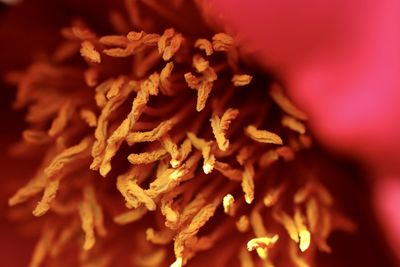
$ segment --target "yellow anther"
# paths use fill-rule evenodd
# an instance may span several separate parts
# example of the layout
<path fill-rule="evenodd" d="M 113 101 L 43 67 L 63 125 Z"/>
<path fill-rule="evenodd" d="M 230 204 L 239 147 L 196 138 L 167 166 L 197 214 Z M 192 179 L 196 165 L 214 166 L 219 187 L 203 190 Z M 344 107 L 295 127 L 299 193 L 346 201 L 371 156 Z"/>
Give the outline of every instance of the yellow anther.
<path fill-rule="evenodd" d="M 232 216 L 233 216 L 234 211 L 233 209 L 233 205 L 235 201 L 234 197 L 230 194 L 228 194 L 224 196 L 223 201 L 224 212 L 229 215 Z"/>

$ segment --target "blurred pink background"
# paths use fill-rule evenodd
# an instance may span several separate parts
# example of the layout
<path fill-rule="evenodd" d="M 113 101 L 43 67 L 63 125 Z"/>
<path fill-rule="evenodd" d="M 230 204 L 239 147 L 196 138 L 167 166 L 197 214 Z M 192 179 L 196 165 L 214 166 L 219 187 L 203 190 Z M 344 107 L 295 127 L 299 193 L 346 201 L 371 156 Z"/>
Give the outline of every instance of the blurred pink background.
<path fill-rule="evenodd" d="M 232 28 L 242 36 L 248 46 L 257 51 L 260 64 L 280 78 L 297 104 L 309 114 L 310 124 L 320 141 L 333 150 L 352 157 L 361 162 L 372 178 L 371 182 L 375 188 L 375 205 L 378 215 L 395 252 L 400 256 L 400 91 L 400 0 L 359 0 L 349 1 L 345 0 L 327 1 L 312 0 L 305 2 L 300 2 L 285 0 L 256 0 L 252 2 L 236 0 L 214 0 L 218 16 L 223 22 L 232 25 Z"/>

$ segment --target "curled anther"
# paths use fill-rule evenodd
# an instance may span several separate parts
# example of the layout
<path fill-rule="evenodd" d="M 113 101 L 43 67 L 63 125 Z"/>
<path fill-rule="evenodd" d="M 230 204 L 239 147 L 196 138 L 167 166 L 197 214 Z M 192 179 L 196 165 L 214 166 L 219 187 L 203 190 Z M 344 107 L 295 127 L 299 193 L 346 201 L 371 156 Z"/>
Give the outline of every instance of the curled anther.
<path fill-rule="evenodd" d="M 213 48 L 211 42 L 206 39 L 197 39 L 194 46 L 204 51 L 207 56 L 209 56 L 213 54 Z"/>
<path fill-rule="evenodd" d="M 171 59 L 179 49 L 183 41 L 183 36 L 180 34 L 175 32 L 174 29 L 171 28 L 164 31 L 163 35 L 159 38 L 158 43 L 158 48 L 159 54 L 163 54 L 162 55 L 163 60 L 167 61 Z"/>
<path fill-rule="evenodd" d="M 219 34 L 215 34 L 212 38 L 213 41 L 212 44 L 215 51 L 227 51 L 231 49 L 234 45 L 234 41 L 232 37 L 229 35 L 225 33 L 217 33 Z"/>

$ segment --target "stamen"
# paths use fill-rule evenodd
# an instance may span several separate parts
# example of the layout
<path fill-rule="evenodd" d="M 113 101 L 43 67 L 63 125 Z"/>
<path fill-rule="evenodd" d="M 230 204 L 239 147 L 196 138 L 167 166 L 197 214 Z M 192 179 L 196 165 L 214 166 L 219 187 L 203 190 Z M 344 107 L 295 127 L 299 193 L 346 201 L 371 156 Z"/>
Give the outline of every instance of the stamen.
<path fill-rule="evenodd" d="M 182 260 L 183 262 L 182 257 L 177 257 L 176 261 L 172 264 L 171 263 L 170 267 L 182 267 Z"/>
<path fill-rule="evenodd" d="M 311 265 L 303 258 L 297 253 L 298 248 L 296 246 L 293 242 L 289 242 L 289 256 L 293 263 L 296 267 L 310 267 Z"/>
<path fill-rule="evenodd" d="M 118 95 L 119 94 L 122 87 L 125 82 L 125 78 L 124 76 L 120 76 L 112 82 L 111 86 L 106 95 L 107 99 L 111 99 Z"/>
<path fill-rule="evenodd" d="M 162 231 L 157 232 L 152 228 L 148 228 L 146 231 L 146 239 L 154 244 L 161 245 L 165 245 L 170 243 L 171 242 L 172 242 L 174 236 L 174 232 L 166 229 Z"/>
<path fill-rule="evenodd" d="M 39 240 L 36 244 L 33 253 L 32 257 L 29 264 L 29 267 L 38 267 L 42 265 L 42 264 L 45 260 L 46 256 L 49 252 L 51 245 L 55 235 L 55 229 L 50 227 L 43 229 Z"/>
<path fill-rule="evenodd" d="M 161 122 L 157 127 L 150 131 L 146 132 L 137 132 L 129 133 L 126 138 L 127 144 L 132 145 L 139 142 L 152 142 L 160 139 L 170 131 L 174 125 L 174 124 L 171 120 L 168 120 Z"/>
<path fill-rule="evenodd" d="M 264 237 L 254 238 L 249 241 L 248 240 L 247 247 L 248 251 L 258 250 L 257 251 L 258 255 L 263 259 L 267 259 L 267 250 L 270 248 L 278 241 L 279 237 L 278 235 L 275 235 L 271 237 Z"/>
<path fill-rule="evenodd" d="M 149 95 L 156 95 L 158 91 L 158 85 L 159 79 L 158 75 L 150 75 L 149 78 L 141 83 L 141 89 L 132 103 L 132 107 L 131 111 L 126 118 L 113 133 L 107 141 L 107 146 L 105 150 L 104 156 L 100 168 L 100 173 L 103 177 L 107 175 L 111 169 L 111 160 L 117 152 L 123 141 L 125 139 L 135 123 L 139 118 L 144 110 L 147 103 L 149 99 Z"/>
<path fill-rule="evenodd" d="M 244 74 L 240 74 L 242 75 L 234 75 L 232 79 L 233 85 L 239 87 L 249 85 L 252 80 L 252 76 L 250 75 Z"/>
<path fill-rule="evenodd" d="M 253 267 L 255 266 L 250 254 L 249 253 L 247 250 L 247 249 L 244 248 L 240 250 L 239 255 L 239 259 L 241 267 Z"/>
<path fill-rule="evenodd" d="M 215 157 L 211 152 L 211 143 L 207 142 L 203 139 L 197 137 L 192 133 L 188 132 L 187 135 L 190 140 L 192 144 L 197 150 L 201 151 L 204 159 L 203 168 L 204 174 L 208 174 L 213 170 L 215 162 Z"/>
<path fill-rule="evenodd" d="M 54 176 L 56 173 L 60 172 L 65 165 L 82 157 L 86 156 L 84 152 L 89 148 L 92 143 L 92 138 L 90 137 L 85 137 L 80 143 L 76 145 L 66 149 L 56 156 L 46 169 L 45 168 L 44 172 L 47 176 L 48 177 Z"/>
<path fill-rule="evenodd" d="M 57 115 L 57 116 L 53 121 L 51 127 L 48 132 L 49 136 L 53 137 L 60 133 L 66 126 L 68 121 L 73 113 L 74 110 L 71 103 L 72 102 L 66 101 L 61 107 Z"/>
<path fill-rule="evenodd" d="M 219 118 L 215 113 L 210 120 L 212 129 L 217 142 L 217 144 L 220 150 L 225 151 L 228 149 L 229 145 L 229 141 L 226 137 L 227 132 L 232 121 L 236 118 L 239 113 L 240 112 L 236 109 L 231 109 L 231 108 L 226 110 L 221 118 Z"/>
<path fill-rule="evenodd" d="M 135 266 L 160 266 L 166 261 L 167 253 L 166 249 L 161 248 L 154 251 L 153 251 L 147 255 L 135 258 Z"/>
<path fill-rule="evenodd" d="M 229 215 L 232 216 L 234 215 L 234 209 L 233 205 L 235 201 L 234 197 L 230 194 L 228 194 L 224 196 L 223 200 L 223 204 L 224 212 Z"/>
<path fill-rule="evenodd" d="M 274 101 L 278 104 L 281 109 L 290 115 L 300 120 L 307 120 L 307 117 L 305 113 L 304 113 L 295 106 L 284 94 L 282 89 L 279 85 L 275 83 L 271 87 L 269 92 Z"/>
<path fill-rule="evenodd" d="M 99 74 L 97 70 L 94 68 L 89 68 L 84 72 L 84 76 L 86 84 L 90 87 L 93 87 L 97 85 L 98 83 Z"/>
<path fill-rule="evenodd" d="M 97 63 L 99 64 L 101 61 L 100 55 L 98 51 L 97 51 L 92 43 L 88 41 L 85 41 L 81 43 L 81 47 L 80 52 L 81 54 L 88 62 Z"/>
<path fill-rule="evenodd" d="M 212 38 L 213 42 L 212 41 L 213 49 L 216 51 L 226 51 L 230 50 L 233 46 L 234 45 L 234 41 L 232 37 L 229 35 L 225 33 L 217 33 L 219 34 L 215 34 Z"/>
<path fill-rule="evenodd" d="M 294 220 L 298 233 L 299 237 L 299 247 L 302 252 L 306 251 L 309 247 L 310 245 L 310 241 L 311 237 L 310 233 L 307 229 L 304 223 L 304 219 L 299 208 L 297 208 L 295 209 Z"/>
<path fill-rule="evenodd" d="M 293 117 L 289 116 L 284 116 L 281 121 L 282 125 L 290 129 L 299 133 L 300 134 L 305 134 L 306 130 L 305 126 L 301 121 L 297 120 Z"/>
<path fill-rule="evenodd" d="M 316 199 L 312 197 L 307 201 L 306 208 L 306 215 L 307 219 L 311 232 L 315 232 L 317 228 L 317 226 L 319 219 L 319 211 L 317 201 Z"/>
<path fill-rule="evenodd" d="M 236 156 L 236 159 L 238 163 L 242 166 L 243 166 L 248 159 L 252 156 L 254 152 L 256 147 L 255 146 L 247 145 L 242 147 Z"/>
<path fill-rule="evenodd" d="M 84 188 L 84 194 L 85 202 L 86 200 L 89 204 L 92 210 L 93 214 L 93 221 L 94 227 L 97 233 L 101 236 L 105 236 L 107 232 L 104 225 L 104 217 L 102 208 L 98 202 L 96 198 L 94 189 L 92 186 L 88 186 Z"/>
<path fill-rule="evenodd" d="M 138 154 L 133 154 L 133 153 L 128 156 L 128 161 L 132 164 L 136 165 L 141 164 L 147 164 L 155 162 L 159 160 L 165 156 L 168 152 L 163 148 L 150 152 L 145 152 Z"/>
<path fill-rule="evenodd" d="M 246 128 L 245 133 L 252 139 L 255 141 L 262 143 L 268 143 L 273 144 L 282 145 L 283 143 L 282 139 L 276 134 L 265 130 L 258 130 L 255 126 L 251 125 L 247 127 Z"/>
<path fill-rule="evenodd" d="M 93 111 L 87 109 L 83 109 L 80 111 L 80 115 L 82 119 L 86 121 L 87 124 L 91 127 L 96 127 L 97 125 L 97 120 L 96 116 Z"/>
<path fill-rule="evenodd" d="M 162 56 L 163 60 L 166 61 L 170 60 L 179 49 L 183 41 L 183 38 L 181 34 L 176 34 L 174 30 L 171 28 L 166 30 L 165 30 L 163 34 L 160 38 L 158 42 L 158 47 L 159 53 L 163 55 Z"/>
<path fill-rule="evenodd" d="M 172 200 L 167 201 L 164 197 L 161 203 L 161 211 L 164 216 L 165 216 L 166 220 L 165 225 L 168 227 L 172 229 L 176 229 L 178 226 L 179 221 L 180 219 L 180 215 L 172 206 Z"/>
<path fill-rule="evenodd" d="M 199 112 L 204 109 L 207 100 L 213 86 L 213 82 L 217 79 L 217 75 L 212 67 L 209 67 L 202 72 L 203 76 L 200 78 L 198 78 L 191 73 L 190 72 L 185 74 L 184 76 L 187 83 L 190 88 L 198 91 L 197 100 L 196 110 Z"/>
<path fill-rule="evenodd" d="M 148 211 L 149 210 L 144 207 L 139 207 L 139 208 L 120 214 L 115 217 L 114 218 L 114 222 L 118 224 L 123 225 L 127 224 L 140 220 Z"/>
<path fill-rule="evenodd" d="M 37 130 L 25 130 L 22 135 L 24 140 L 29 143 L 34 144 L 39 144 L 37 145 L 45 144 L 49 143 L 51 140 L 47 133 L 43 131 Z"/>
<path fill-rule="evenodd" d="M 253 229 L 255 235 L 259 237 L 266 236 L 268 234 L 266 229 L 265 228 L 261 214 L 257 210 L 253 210 L 251 213 L 250 218 L 251 225 Z"/>
<path fill-rule="evenodd" d="M 93 216 L 93 211 L 90 205 L 87 201 L 83 201 L 79 206 L 79 212 L 81 219 L 82 230 L 84 231 L 85 235 L 85 239 L 83 247 L 84 250 L 88 250 L 92 249 L 95 243 L 94 227 Z"/>
<path fill-rule="evenodd" d="M 173 168 L 177 168 L 181 163 L 180 158 L 180 154 L 177 145 L 173 142 L 168 134 L 166 134 L 160 140 L 165 150 L 170 154 L 171 158 L 171 159 L 170 163 Z"/>
<path fill-rule="evenodd" d="M 244 194 L 245 193 L 244 197 L 247 204 L 251 204 L 254 199 L 254 177 L 255 175 L 253 165 L 249 163 L 246 163 L 244 167 L 244 170 L 242 179 L 242 183 L 241 183 Z"/>
<path fill-rule="evenodd" d="M 271 190 L 267 193 L 263 199 L 263 202 L 266 207 L 271 207 L 275 205 L 279 200 L 280 196 L 281 196 L 285 189 L 286 188 L 282 185 L 279 186 Z"/>
<path fill-rule="evenodd" d="M 174 67 L 174 66 L 173 62 L 168 62 L 162 70 L 161 69 L 160 76 L 160 90 L 164 95 L 168 95 L 169 96 L 174 94 L 172 87 L 173 89 L 172 83 L 170 78 L 171 76 L 172 71 Z"/>
<path fill-rule="evenodd" d="M 99 41 L 102 44 L 108 46 L 115 46 L 124 47 L 128 45 L 129 41 L 127 37 L 119 35 L 108 35 L 100 38 Z"/>
<path fill-rule="evenodd" d="M 211 42 L 206 39 L 197 39 L 194 46 L 202 50 L 206 53 L 207 56 L 211 56 L 213 53 L 213 48 Z"/>
<path fill-rule="evenodd" d="M 193 58 L 193 66 L 199 74 L 200 73 L 204 72 L 208 67 L 209 69 L 209 61 L 205 60 L 204 58 L 199 55 L 194 55 Z"/>
<path fill-rule="evenodd" d="M 59 255 L 62 251 L 69 243 L 74 236 L 79 231 L 78 227 L 79 227 L 77 220 L 74 220 L 71 224 L 64 228 L 53 243 L 51 245 L 50 255 L 51 257 L 55 257 Z M 76 210 L 74 210 L 75 214 Z"/>
<path fill-rule="evenodd" d="M 55 197 L 58 189 L 59 187 L 60 180 L 61 179 L 57 178 L 56 179 L 50 182 L 46 187 L 44 191 L 43 196 L 41 200 L 37 205 L 33 212 L 33 215 L 38 217 L 44 215 L 50 208 L 50 204 Z"/>
<path fill-rule="evenodd" d="M 237 181 L 242 181 L 243 173 L 241 170 L 232 168 L 229 164 L 217 161 L 215 161 L 214 168 L 217 170 L 226 177 L 232 180 Z"/>
<path fill-rule="evenodd" d="M 236 226 L 239 232 L 244 233 L 248 231 L 250 223 L 248 217 L 244 215 L 243 215 L 238 219 L 240 220 L 236 221 Z"/>
<path fill-rule="evenodd" d="M 279 159 L 279 156 L 276 150 L 270 150 L 261 155 L 261 156 L 259 159 L 258 163 L 260 167 L 261 168 L 265 168 L 269 166 L 273 163 Z"/>
<path fill-rule="evenodd" d="M 278 84 L 274 83 L 269 92 L 270 96 L 235 88 L 241 86 L 256 87 L 246 61 L 241 61 L 236 41 L 226 33 L 216 33 L 211 41 L 177 33 L 173 28 L 166 29 L 162 35 L 144 32 L 159 27 L 157 18 L 149 17 L 154 12 L 165 15 L 168 20 L 174 13 L 160 3 L 125 0 L 125 8 L 130 19 L 129 24 L 120 11 L 110 11 L 111 24 L 119 34 L 99 37 L 82 22 L 78 21 L 61 33 L 66 38 L 52 54 L 35 63 L 26 71 L 7 75 L 9 80 L 19 85 L 15 107 L 28 109 L 26 119 L 30 126 L 23 134 L 24 139 L 15 150 L 21 154 L 44 156 L 35 176 L 8 201 L 10 205 L 23 203 L 40 194 L 41 199 L 33 211 L 34 216 L 41 216 L 51 209 L 53 214 L 41 218 L 47 222 L 32 259 L 31 266 L 38 267 L 50 256 L 48 264 L 52 266 L 76 250 L 75 243 L 84 238 L 83 245 L 72 260 L 78 265 L 106 267 L 120 262 L 121 248 L 127 249 L 127 262 L 137 266 L 161 266 L 170 256 L 164 247 L 173 242 L 175 259 L 171 267 L 185 266 L 200 251 L 224 251 L 216 255 L 214 265 L 227 266 L 233 254 L 239 250 L 240 265 L 245 267 L 282 265 L 309 266 L 317 249 L 327 252 L 332 251 L 326 242 L 334 229 L 354 230 L 354 224 L 334 210 L 333 197 L 319 180 L 309 159 L 319 163 L 318 152 L 303 150 L 312 148 L 312 140 L 306 129 L 306 115 L 291 102 Z M 242 233 L 254 232 L 247 244 L 248 250 L 255 250 L 261 259 L 253 260 L 243 244 L 226 240 L 236 230 Z M 133 223 L 134 250 L 122 245 L 126 243 L 119 226 Z M 13 215 L 21 218 L 32 203 L 28 203 Z M 173 4 L 185 10 L 192 4 L 177 0 Z M 291 170 L 299 171 L 302 180 L 292 181 Z M 86 62 L 86 67 L 74 59 L 80 53 Z M 233 195 L 240 193 L 240 185 L 245 197 L 235 200 Z M 287 246 L 289 256 L 277 258 Z M 110 177 L 103 181 L 95 179 L 97 174 Z M 257 75 L 253 78 L 261 83 L 269 81 Z M 213 215 L 223 210 L 228 216 Z M 268 105 L 271 98 L 277 105 Z M 264 171 L 270 172 L 266 177 L 261 176 Z"/>
<path fill-rule="evenodd" d="M 283 211 L 277 208 L 275 210 L 274 208 L 272 215 L 275 220 L 284 226 L 289 235 L 290 238 L 297 243 L 299 243 L 299 237 L 295 222 L 294 221 L 290 216 Z"/>
<path fill-rule="evenodd" d="M 117 179 L 117 187 L 118 189 L 124 197 L 126 201 L 129 206 L 134 208 L 138 208 L 140 203 L 144 204 L 148 210 L 152 211 L 156 209 L 156 205 L 153 200 L 153 199 L 149 197 L 143 189 L 138 185 L 137 186 L 136 180 L 133 180 L 131 176 L 125 175 L 120 175 Z"/>

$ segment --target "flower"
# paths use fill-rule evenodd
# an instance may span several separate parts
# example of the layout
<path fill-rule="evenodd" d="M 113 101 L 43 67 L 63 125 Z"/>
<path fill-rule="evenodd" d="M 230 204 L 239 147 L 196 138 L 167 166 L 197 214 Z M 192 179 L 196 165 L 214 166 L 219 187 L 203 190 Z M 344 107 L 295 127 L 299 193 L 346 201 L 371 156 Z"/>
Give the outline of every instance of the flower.
<path fill-rule="evenodd" d="M 263 264 L 281 266 L 308 266 L 313 264 L 318 251 L 331 253 L 328 238 L 333 230 L 340 229 L 352 233 L 356 228 L 353 222 L 341 213 L 335 198 L 325 185 L 337 167 L 316 145 L 307 127 L 307 116 L 290 101 L 277 81 L 256 72 L 242 60 L 234 37 L 224 32 L 201 35 L 178 29 L 187 27 L 165 7 L 154 1 L 140 3 L 127 0 L 123 9 L 113 9 L 109 14 L 114 33 L 101 35 L 82 20 L 75 20 L 61 31 L 64 38 L 54 50 L 33 61 L 26 70 L 6 73 L 7 80 L 18 85 L 15 108 L 25 108 L 28 127 L 22 134 L 22 141 L 11 149 L 15 155 L 30 156 L 39 160 L 33 176 L 8 200 L 18 218 L 25 219 L 35 215 L 38 225 L 25 225 L 27 232 L 41 232 L 29 266 L 47 265 L 51 266 L 74 265 L 116 266 L 130 264 L 134 266 L 190 266 L 204 265 L 204 257 L 213 257 L 215 266 Z M 156 13 L 178 25 L 160 30 Z M 174 1 L 175 10 L 194 9 L 193 4 Z"/>

